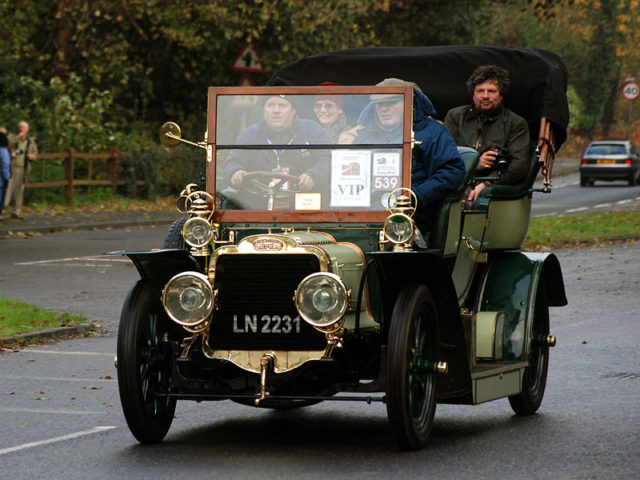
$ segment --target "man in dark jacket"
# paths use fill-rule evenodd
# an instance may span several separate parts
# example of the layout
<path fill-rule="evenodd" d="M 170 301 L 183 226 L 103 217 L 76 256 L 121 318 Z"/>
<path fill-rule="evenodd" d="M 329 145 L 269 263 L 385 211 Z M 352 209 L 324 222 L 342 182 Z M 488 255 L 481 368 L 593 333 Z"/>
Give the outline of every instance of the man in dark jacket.
<path fill-rule="evenodd" d="M 391 77 L 377 84 L 381 86 L 414 86 L 413 125 L 416 144 L 413 150 L 411 186 L 418 199 L 418 207 L 415 217 L 420 231 L 430 230 L 437 205 L 447 194 L 460 186 L 465 175 L 465 167 L 451 134 L 433 117 L 437 112 L 428 97 L 413 83 Z M 364 108 L 358 120 L 358 126 L 342 135 L 339 143 L 402 143 L 403 95 L 371 95 L 371 103 Z"/>
<path fill-rule="evenodd" d="M 495 184 L 516 184 L 525 180 L 528 172 L 530 149 L 529 131 L 526 121 L 503 105 L 503 100 L 510 84 L 508 71 L 495 65 L 484 65 L 475 69 L 466 84 L 472 97 L 472 103 L 449 110 L 443 123 L 451 133 L 458 145 L 472 147 L 480 153 L 477 169 L 479 176 L 498 176 L 497 160 L 499 148 L 507 149 L 511 156 L 511 160 L 506 170 L 502 171 Z M 482 190 L 492 182 L 486 181 L 474 185 L 467 198 L 468 202 L 474 202 Z"/>
<path fill-rule="evenodd" d="M 329 156 L 327 151 L 298 148 L 281 148 L 285 146 L 324 144 L 329 145 L 333 143 L 328 133 L 321 125 L 314 121 L 297 117 L 294 101 L 290 96 L 274 95 L 266 99 L 263 108 L 263 119 L 249 127 L 238 136 L 236 145 L 269 145 L 273 148 L 250 150 L 239 149 L 231 151 L 223 169 L 223 175 L 226 185 L 237 188 L 243 184 L 245 175 L 249 172 L 260 171 L 289 174 L 298 177 L 297 188 L 302 191 L 324 191 L 327 187 L 329 175 Z M 251 203 L 261 200 L 254 198 Z"/>

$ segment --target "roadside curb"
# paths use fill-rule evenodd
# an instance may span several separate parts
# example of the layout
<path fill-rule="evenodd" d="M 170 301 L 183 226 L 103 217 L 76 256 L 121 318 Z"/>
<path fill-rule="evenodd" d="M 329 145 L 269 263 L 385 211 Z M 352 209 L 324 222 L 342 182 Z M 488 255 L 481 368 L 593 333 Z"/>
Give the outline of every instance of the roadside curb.
<path fill-rule="evenodd" d="M 25 340 L 31 340 L 37 338 L 54 338 L 65 337 L 85 333 L 95 329 L 95 325 L 88 323 L 81 323 L 77 325 L 66 327 L 60 327 L 48 329 L 5 337 L 0 337 L 0 343 L 14 343 Z"/>
<path fill-rule="evenodd" d="M 20 234 L 44 234 L 71 231 L 85 231 L 147 226 L 158 225 L 170 225 L 176 219 L 177 215 L 173 214 L 167 214 L 166 216 L 150 219 L 136 219 L 117 221 L 95 222 L 80 221 L 78 222 L 65 222 L 57 225 L 51 224 L 39 225 L 20 225 L 16 224 L 0 226 L 0 238 L 6 238 Z"/>

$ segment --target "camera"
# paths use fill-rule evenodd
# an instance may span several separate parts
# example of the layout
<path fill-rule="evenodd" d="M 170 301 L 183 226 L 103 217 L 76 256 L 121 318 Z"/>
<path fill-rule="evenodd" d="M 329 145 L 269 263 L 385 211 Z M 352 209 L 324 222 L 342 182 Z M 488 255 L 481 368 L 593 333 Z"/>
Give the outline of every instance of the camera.
<path fill-rule="evenodd" d="M 502 173 L 507 169 L 512 159 L 512 155 L 510 151 L 506 148 L 502 147 L 493 147 L 489 149 L 497 152 L 496 158 L 494 166 L 495 169 Z"/>
<path fill-rule="evenodd" d="M 15 152 L 16 154 L 20 155 L 25 152 L 22 151 L 24 150 L 18 149 L 16 149 Z"/>

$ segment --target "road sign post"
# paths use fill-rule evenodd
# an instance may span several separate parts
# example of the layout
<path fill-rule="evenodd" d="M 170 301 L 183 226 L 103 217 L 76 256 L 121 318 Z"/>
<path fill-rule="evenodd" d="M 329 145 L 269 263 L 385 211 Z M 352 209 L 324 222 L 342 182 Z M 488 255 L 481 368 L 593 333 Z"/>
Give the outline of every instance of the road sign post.
<path fill-rule="evenodd" d="M 635 78 L 627 78 L 624 82 L 622 89 L 622 94 L 623 98 L 629 102 L 628 107 L 628 126 L 627 139 L 630 140 L 631 138 L 631 122 L 632 102 L 636 100 L 640 95 L 640 85 L 636 82 Z"/>

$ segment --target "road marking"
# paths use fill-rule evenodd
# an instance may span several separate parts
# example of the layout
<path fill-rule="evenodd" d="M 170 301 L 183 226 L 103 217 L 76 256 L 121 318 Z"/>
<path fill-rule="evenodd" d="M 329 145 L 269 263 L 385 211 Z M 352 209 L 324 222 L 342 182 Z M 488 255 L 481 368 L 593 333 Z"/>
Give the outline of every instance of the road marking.
<path fill-rule="evenodd" d="M 100 415 L 106 413 L 103 411 L 88 411 L 76 410 L 78 411 L 70 410 L 41 409 L 18 408 L 8 407 L 0 407 L 0 412 L 9 413 L 22 413 L 45 414 L 53 414 L 76 415 Z"/>
<path fill-rule="evenodd" d="M 123 263 L 131 263 L 129 259 L 116 257 L 92 256 L 88 256 L 84 257 L 73 257 L 35 261 L 23 262 L 14 264 L 18 266 L 39 265 L 43 265 L 55 263 L 59 263 L 75 261 L 88 261 L 108 263 L 112 263 L 116 262 Z"/>
<path fill-rule="evenodd" d="M 616 202 L 617 205 L 621 205 L 624 204 L 629 203 L 633 200 L 629 199 L 625 199 L 627 200 L 623 200 Z"/>
<path fill-rule="evenodd" d="M 30 376 L 8 375 L 0 375 L 0 379 L 15 380 L 42 381 L 58 381 L 81 382 L 87 383 L 96 382 L 114 382 L 116 379 L 98 378 L 85 378 L 63 377 L 44 377 Z"/>
<path fill-rule="evenodd" d="M 588 207 L 581 207 L 577 208 L 565 210 L 566 213 L 574 213 L 576 212 L 588 210 Z"/>
<path fill-rule="evenodd" d="M 115 356 L 115 353 L 99 352 L 72 351 L 64 351 L 44 350 L 28 349 L 24 349 L 19 352 L 30 353 L 46 354 L 63 355 L 76 355 L 99 356 L 108 356 L 112 357 Z"/>
<path fill-rule="evenodd" d="M 92 429 L 78 432 L 67 435 L 39 441 L 24 444 L 3 449 L 0 449 L 0 455 L 6 454 L 31 448 L 51 444 L 74 439 L 81 437 L 98 433 L 117 428 L 114 426 L 105 426 L 101 427 L 95 427 Z"/>
<path fill-rule="evenodd" d="M 613 205 L 610 203 L 602 203 L 604 204 L 599 204 L 594 206 L 593 208 L 605 208 L 610 207 Z"/>

